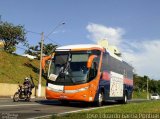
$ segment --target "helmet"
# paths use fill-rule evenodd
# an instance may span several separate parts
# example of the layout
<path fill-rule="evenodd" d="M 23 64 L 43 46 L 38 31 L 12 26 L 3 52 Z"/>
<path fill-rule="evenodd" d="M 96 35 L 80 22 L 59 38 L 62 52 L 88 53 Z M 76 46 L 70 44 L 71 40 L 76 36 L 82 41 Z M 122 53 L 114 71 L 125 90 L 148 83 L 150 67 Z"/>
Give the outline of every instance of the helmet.
<path fill-rule="evenodd" d="M 29 81 L 29 78 L 27 77 L 26 76 L 25 81 Z"/>

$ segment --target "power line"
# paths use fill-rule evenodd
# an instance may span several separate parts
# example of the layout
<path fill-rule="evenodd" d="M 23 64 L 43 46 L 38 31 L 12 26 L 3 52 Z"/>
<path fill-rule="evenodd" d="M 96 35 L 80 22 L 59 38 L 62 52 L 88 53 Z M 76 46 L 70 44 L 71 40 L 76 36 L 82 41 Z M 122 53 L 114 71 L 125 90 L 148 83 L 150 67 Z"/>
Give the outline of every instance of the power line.
<path fill-rule="evenodd" d="M 58 45 L 62 45 L 61 44 L 55 41 L 53 41 L 50 37 L 49 39 L 49 35 L 51 35 L 54 31 L 56 29 L 62 24 L 60 24 L 58 25 L 54 28 L 55 29 L 51 31 L 53 32 L 50 32 L 47 36 L 45 35 L 44 37 L 54 43 Z M 34 31 L 28 30 L 27 31 L 27 32 L 39 35 L 40 35 L 42 34 Z M 65 23 L 61 23 L 63 24 Z"/>
<path fill-rule="evenodd" d="M 47 34 L 49 35 L 45 36 L 45 38 L 51 41 L 56 44 L 61 46 L 62 45 L 58 43 L 49 38 L 49 37 L 56 29 L 62 25 L 65 25 L 66 23 L 62 21 L 63 22 L 61 22 L 56 26 L 55 26 L 51 32 Z"/>
<path fill-rule="evenodd" d="M 49 38 L 49 37 L 56 29 L 62 25 L 65 25 L 66 23 L 62 21 L 63 22 L 60 22 L 57 26 L 56 25 L 50 33 L 47 34 L 49 35 L 44 35 L 45 38 L 56 44 L 61 46 L 62 45 L 58 43 Z M 27 31 L 27 32 L 39 35 L 40 35 L 42 34 L 34 31 L 28 30 Z"/>
<path fill-rule="evenodd" d="M 61 46 L 61 44 L 56 42 L 57 41 L 54 41 L 48 37 L 45 36 L 45 38 L 58 45 Z"/>
<path fill-rule="evenodd" d="M 65 22 L 60 22 L 57 26 L 56 25 L 50 33 L 47 33 L 49 34 L 45 37 L 49 37 L 56 29 L 62 25 L 65 25 Z"/>
<path fill-rule="evenodd" d="M 26 30 L 26 32 L 33 33 L 34 34 L 41 35 L 41 33 L 35 32 L 34 31 Z"/>

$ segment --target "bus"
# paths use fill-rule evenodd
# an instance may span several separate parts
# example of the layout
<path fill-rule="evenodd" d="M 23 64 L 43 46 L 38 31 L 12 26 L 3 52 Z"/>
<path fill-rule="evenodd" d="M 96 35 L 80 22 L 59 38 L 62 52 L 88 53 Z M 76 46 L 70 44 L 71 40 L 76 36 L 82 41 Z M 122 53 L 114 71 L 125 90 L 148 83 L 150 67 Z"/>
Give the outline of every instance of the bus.
<path fill-rule="evenodd" d="M 46 84 L 46 99 L 55 99 L 61 101 L 62 103 L 66 103 L 70 101 L 78 101 L 91 102 L 95 102 L 97 106 L 103 106 L 104 102 L 109 100 L 113 100 L 117 101 L 121 103 L 125 103 L 132 98 L 133 84 L 133 67 L 131 66 L 114 53 L 103 47 L 99 45 L 89 44 L 84 44 L 80 45 L 72 45 L 57 47 L 51 57 L 43 58 L 43 62 L 42 66 L 44 69 L 46 60 L 50 60 L 48 71 L 48 78 Z"/>

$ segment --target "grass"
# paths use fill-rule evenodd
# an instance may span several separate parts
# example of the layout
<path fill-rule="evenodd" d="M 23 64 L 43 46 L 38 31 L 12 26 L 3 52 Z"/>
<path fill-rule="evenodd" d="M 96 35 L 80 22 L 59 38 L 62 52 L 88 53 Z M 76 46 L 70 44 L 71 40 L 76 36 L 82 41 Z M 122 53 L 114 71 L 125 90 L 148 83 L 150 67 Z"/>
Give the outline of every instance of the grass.
<path fill-rule="evenodd" d="M 32 75 L 33 78 L 36 85 L 37 85 L 39 76 L 39 60 L 31 60 L 25 57 L 19 56 L 14 54 L 10 54 L 3 51 L 0 51 L 0 83 L 23 83 L 25 77 L 28 76 Z M 42 85 L 46 84 L 45 83 L 45 79 L 43 77 L 42 79 Z"/>
<path fill-rule="evenodd" d="M 132 103 L 124 105 L 117 106 L 113 107 L 107 107 L 99 109 L 97 109 L 89 111 L 85 111 L 78 113 L 67 114 L 62 116 L 54 116 L 50 119 L 92 119 L 103 118 L 110 119 L 112 115 L 113 116 L 118 115 L 120 116 L 120 119 L 123 117 L 121 116 L 128 116 L 128 118 L 126 117 L 125 119 L 137 118 L 141 119 L 143 117 L 136 117 L 139 116 L 147 116 L 147 114 L 151 114 L 159 117 L 156 119 L 159 119 L 160 117 L 160 101 L 146 101 L 148 102 L 136 103 Z M 119 118 L 118 116 L 117 118 Z"/>
<path fill-rule="evenodd" d="M 143 91 L 137 92 L 139 91 L 133 91 L 133 99 L 147 99 L 147 92 L 146 91 L 142 92 Z"/>

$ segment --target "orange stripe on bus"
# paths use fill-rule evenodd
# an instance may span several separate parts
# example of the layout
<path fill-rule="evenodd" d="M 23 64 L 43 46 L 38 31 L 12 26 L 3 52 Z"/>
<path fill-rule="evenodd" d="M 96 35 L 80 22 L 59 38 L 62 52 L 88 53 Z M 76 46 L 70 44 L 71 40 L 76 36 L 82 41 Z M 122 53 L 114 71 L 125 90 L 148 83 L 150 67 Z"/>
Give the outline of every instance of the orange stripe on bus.
<path fill-rule="evenodd" d="M 103 80 L 108 80 L 109 82 L 110 78 L 110 74 L 107 72 L 103 72 L 102 77 Z"/>
<path fill-rule="evenodd" d="M 124 84 L 131 85 L 133 85 L 133 80 L 126 78 L 124 80 Z"/>

